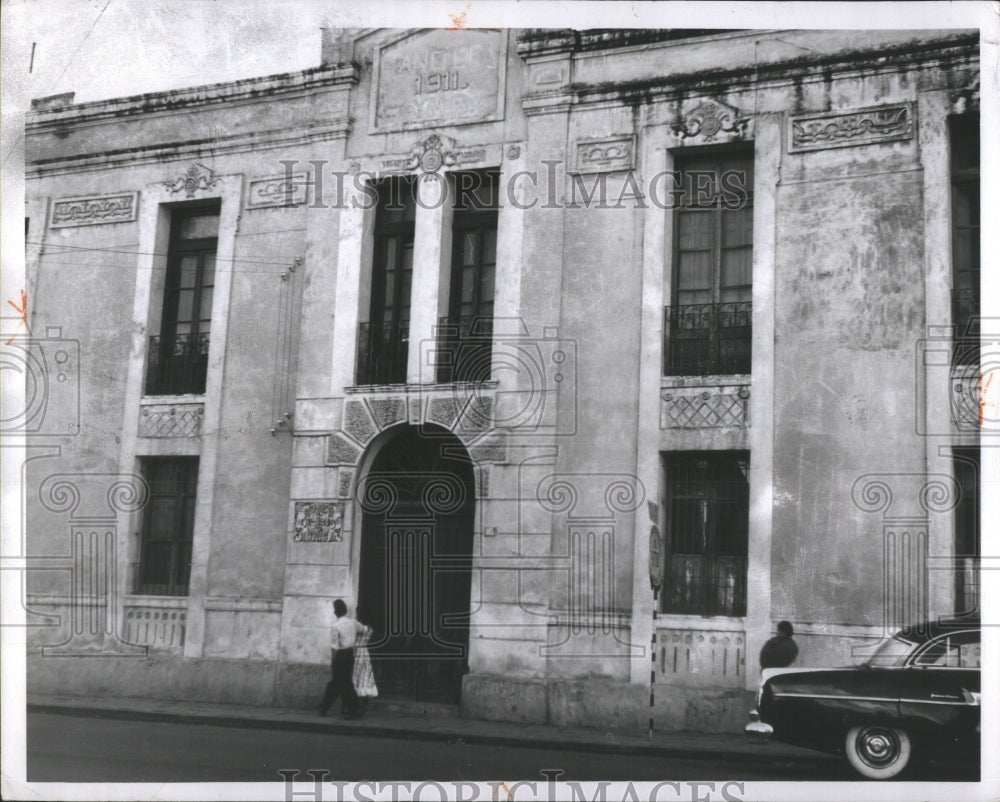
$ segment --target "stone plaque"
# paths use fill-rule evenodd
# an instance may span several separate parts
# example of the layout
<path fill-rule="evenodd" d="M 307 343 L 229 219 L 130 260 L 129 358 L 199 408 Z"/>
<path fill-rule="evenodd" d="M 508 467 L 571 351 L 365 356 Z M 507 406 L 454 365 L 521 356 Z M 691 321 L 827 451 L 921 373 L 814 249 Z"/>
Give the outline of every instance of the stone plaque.
<path fill-rule="evenodd" d="M 906 140 L 913 138 L 915 127 L 910 104 L 874 107 L 840 112 L 794 116 L 789 118 L 789 153 Z"/>
<path fill-rule="evenodd" d="M 306 191 L 308 176 L 304 173 L 296 173 L 290 175 L 274 176 L 251 181 L 249 186 L 247 209 L 300 205 L 306 202 Z"/>
<path fill-rule="evenodd" d="M 54 202 L 50 227 L 55 228 L 129 222 L 136 220 L 138 192 L 131 192 L 114 195 L 68 198 L 59 199 Z"/>
<path fill-rule="evenodd" d="M 293 532 L 293 541 L 298 542 L 338 542 L 343 540 L 344 501 L 296 501 Z"/>
<path fill-rule="evenodd" d="M 442 124 L 459 124 L 503 119 L 507 32 L 482 30 L 432 30 L 412 34 L 379 47 L 376 59 L 372 108 L 372 128 L 383 131 L 422 128 Z"/>

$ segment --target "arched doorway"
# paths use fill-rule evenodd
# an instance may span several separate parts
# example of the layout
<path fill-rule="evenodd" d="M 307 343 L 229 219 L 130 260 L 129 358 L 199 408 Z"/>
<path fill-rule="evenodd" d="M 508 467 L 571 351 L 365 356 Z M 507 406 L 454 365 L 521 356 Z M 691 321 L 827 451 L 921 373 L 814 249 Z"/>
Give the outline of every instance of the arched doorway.
<path fill-rule="evenodd" d="M 446 703 L 460 702 L 462 676 L 468 671 L 469 619 L 475 499 L 473 465 L 459 438 L 441 427 L 398 426 L 378 451 L 358 488 L 357 499 L 363 512 L 358 603 L 358 617 L 376 630 L 369 647 L 380 695 Z"/>

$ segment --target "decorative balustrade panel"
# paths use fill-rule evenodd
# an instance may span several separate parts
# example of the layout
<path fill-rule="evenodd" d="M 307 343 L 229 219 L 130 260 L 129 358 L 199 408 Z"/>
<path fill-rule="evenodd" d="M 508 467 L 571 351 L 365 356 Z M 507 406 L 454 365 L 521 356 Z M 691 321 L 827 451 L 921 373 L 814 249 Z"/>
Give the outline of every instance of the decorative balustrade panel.
<path fill-rule="evenodd" d="M 699 304 L 664 307 L 664 359 L 663 374 L 669 376 L 684 376 L 748 374 L 751 369 L 751 344 L 752 302 L 733 302 L 714 304 Z"/>
<path fill-rule="evenodd" d="M 124 609 L 125 627 L 125 640 L 129 643 L 148 646 L 153 649 L 173 651 L 179 651 L 183 649 L 185 637 L 187 600 L 183 599 L 181 606 L 157 606 L 138 604 L 127 604 Z"/>
<path fill-rule="evenodd" d="M 200 333 L 195 335 L 183 334 L 150 337 L 150 342 L 145 395 L 168 395 L 201 394 L 205 393 L 210 338 L 208 333 Z"/>
<path fill-rule="evenodd" d="M 140 413 L 138 436 L 150 438 L 167 438 L 196 437 L 200 435 L 204 411 L 203 403 L 193 403 L 157 404 L 143 404 Z"/>
<path fill-rule="evenodd" d="M 661 390 L 661 429 L 684 429 L 743 428 L 749 426 L 749 403 L 750 391 L 747 385 L 716 385 L 689 387 L 669 387 Z"/>
<path fill-rule="evenodd" d="M 722 686 L 743 687 L 745 682 L 746 662 L 746 638 L 742 629 L 722 630 L 669 628 L 658 629 L 657 646 L 658 673 L 668 682 L 680 685 L 718 687 Z"/>

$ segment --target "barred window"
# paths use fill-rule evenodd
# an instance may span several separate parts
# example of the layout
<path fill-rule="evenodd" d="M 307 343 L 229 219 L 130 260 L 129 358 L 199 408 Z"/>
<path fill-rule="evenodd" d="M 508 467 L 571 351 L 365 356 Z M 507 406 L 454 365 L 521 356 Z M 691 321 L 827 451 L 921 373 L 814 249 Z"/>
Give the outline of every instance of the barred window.
<path fill-rule="evenodd" d="M 675 163 L 682 196 L 674 215 L 674 243 L 671 305 L 665 308 L 664 375 L 696 375 L 750 373 L 753 207 L 753 154 L 746 151 L 719 153 L 678 158 Z"/>
<path fill-rule="evenodd" d="M 412 176 L 396 176 L 379 181 L 375 186 L 378 201 L 375 217 L 374 247 L 369 319 L 359 325 L 357 372 L 356 380 L 359 385 L 406 383 L 416 211 L 416 183 Z"/>
<path fill-rule="evenodd" d="M 704 615 L 744 616 L 746 612 L 749 495 L 748 482 L 749 454 L 745 452 L 677 452 L 664 455 L 667 495 L 665 502 L 667 530 L 666 534 L 665 589 L 662 604 L 664 612 Z"/>
<path fill-rule="evenodd" d="M 491 375 L 492 335 L 499 198 L 499 174 L 494 171 L 471 171 L 452 174 L 455 203 L 452 227 L 452 264 L 449 294 L 449 315 L 442 321 L 438 381 L 488 381 Z"/>
<path fill-rule="evenodd" d="M 219 206 L 217 202 L 212 205 L 175 209 L 171 217 L 171 230 L 160 335 L 152 337 L 146 388 L 146 395 L 200 394 L 205 392 L 218 236 Z"/>
<path fill-rule="evenodd" d="M 145 511 L 141 540 L 141 550 L 135 587 L 137 593 L 155 595 L 187 595 L 191 562 L 198 467 L 198 457 L 171 457 L 167 458 L 143 458 L 142 471 L 149 486 L 149 498 Z"/>

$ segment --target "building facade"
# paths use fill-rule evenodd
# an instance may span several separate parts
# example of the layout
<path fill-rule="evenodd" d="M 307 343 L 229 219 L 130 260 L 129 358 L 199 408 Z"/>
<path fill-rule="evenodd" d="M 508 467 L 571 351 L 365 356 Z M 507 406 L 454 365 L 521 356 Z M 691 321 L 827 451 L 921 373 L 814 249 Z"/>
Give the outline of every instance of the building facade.
<path fill-rule="evenodd" d="M 383 696 L 460 706 L 466 715 L 527 722 L 644 726 L 653 664 L 658 727 L 725 730 L 742 725 L 759 673 L 756 656 L 780 619 L 794 623 L 802 664 L 846 664 L 896 624 L 976 609 L 978 446 L 978 32 L 970 31 L 529 30 L 326 30 L 315 70 L 85 104 L 64 95 L 35 101 L 28 121 L 26 229 L 30 331 L 9 344 L 40 369 L 22 424 L 32 443 L 25 469 L 29 689 L 298 706 L 314 705 L 327 675 L 331 600 L 342 596 L 378 634 L 371 651 Z"/>

